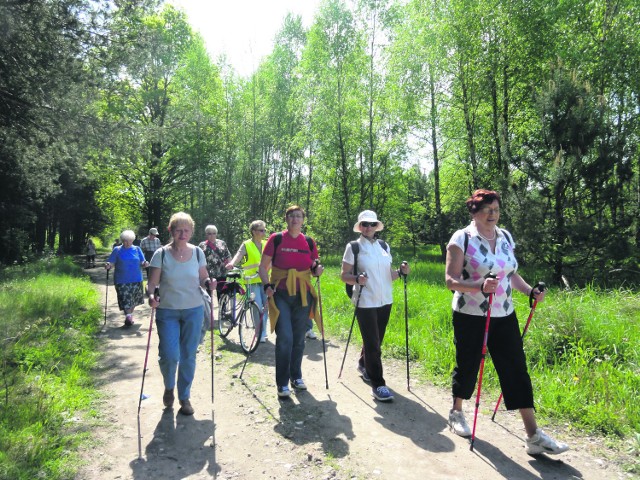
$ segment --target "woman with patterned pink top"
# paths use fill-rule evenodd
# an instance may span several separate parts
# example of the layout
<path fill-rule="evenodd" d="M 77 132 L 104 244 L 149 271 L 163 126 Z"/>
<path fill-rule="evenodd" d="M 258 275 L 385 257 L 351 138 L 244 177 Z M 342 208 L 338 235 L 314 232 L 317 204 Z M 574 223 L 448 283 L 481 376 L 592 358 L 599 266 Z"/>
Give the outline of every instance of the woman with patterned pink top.
<path fill-rule="evenodd" d="M 505 405 L 508 410 L 519 410 L 527 435 L 527 453 L 534 455 L 542 453 L 558 454 L 568 450 L 568 446 L 555 440 L 538 428 L 535 417 L 532 383 L 528 373 L 521 335 L 511 293 L 516 290 L 540 302 L 544 300 L 545 292 L 532 287 L 517 273 L 518 264 L 514 252 L 515 244 L 509 232 L 497 226 L 500 215 L 501 198 L 497 192 L 479 189 L 465 202 L 473 220 L 467 227 L 454 233 L 447 246 L 446 269 L 445 276 L 447 287 L 454 292 L 452 304 L 453 316 L 454 341 L 456 349 L 456 363 L 452 378 L 453 407 L 449 414 L 449 425 L 456 434 L 465 437 L 471 436 L 471 431 L 465 420 L 462 410 L 463 399 L 471 399 L 480 367 L 489 294 L 494 296 L 491 311 L 489 334 L 487 343 L 504 395 Z"/>

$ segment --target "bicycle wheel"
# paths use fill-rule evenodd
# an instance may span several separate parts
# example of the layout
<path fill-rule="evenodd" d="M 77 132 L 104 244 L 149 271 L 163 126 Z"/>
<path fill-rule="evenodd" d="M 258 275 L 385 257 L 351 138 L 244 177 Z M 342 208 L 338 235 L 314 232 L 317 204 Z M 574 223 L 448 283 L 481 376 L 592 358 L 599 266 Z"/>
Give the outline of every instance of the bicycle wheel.
<path fill-rule="evenodd" d="M 257 305 L 252 302 L 247 309 L 245 309 L 240 313 L 239 324 L 239 333 L 241 346 L 246 353 L 252 353 L 258 348 L 262 330 L 262 323 L 260 311 Z"/>
<path fill-rule="evenodd" d="M 219 303 L 218 320 L 219 335 L 223 338 L 227 337 L 234 325 L 233 319 L 234 321 L 233 303 L 232 299 L 228 294 L 222 294 Z"/>

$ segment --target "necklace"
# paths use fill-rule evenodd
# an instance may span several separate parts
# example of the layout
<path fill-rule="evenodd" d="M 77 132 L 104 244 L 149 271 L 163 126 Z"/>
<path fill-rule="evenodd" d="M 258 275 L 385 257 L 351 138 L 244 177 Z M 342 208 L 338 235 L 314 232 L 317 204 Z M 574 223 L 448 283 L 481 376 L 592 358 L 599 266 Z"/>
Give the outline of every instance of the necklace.
<path fill-rule="evenodd" d="M 180 259 L 182 260 L 184 257 L 186 253 L 187 252 L 181 253 L 176 246 L 171 247 L 175 250 L 176 254 L 178 254 Z"/>
<path fill-rule="evenodd" d="M 483 235 L 478 231 L 478 235 L 482 238 L 489 242 L 495 240 L 496 238 L 496 233 L 495 228 L 493 232 L 493 237 L 489 238 L 488 238 Z"/>

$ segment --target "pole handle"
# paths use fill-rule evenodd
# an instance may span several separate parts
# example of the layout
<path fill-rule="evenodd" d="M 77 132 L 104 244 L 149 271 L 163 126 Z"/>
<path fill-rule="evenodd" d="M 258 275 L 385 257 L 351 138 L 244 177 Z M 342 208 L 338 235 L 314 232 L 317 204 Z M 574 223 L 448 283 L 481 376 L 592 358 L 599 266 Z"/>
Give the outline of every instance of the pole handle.
<path fill-rule="evenodd" d="M 530 294 L 529 295 L 529 304 L 531 309 L 535 300 L 534 294 L 534 290 L 537 288 L 540 293 L 546 289 L 546 284 L 543 282 L 539 281 L 531 290 Z"/>

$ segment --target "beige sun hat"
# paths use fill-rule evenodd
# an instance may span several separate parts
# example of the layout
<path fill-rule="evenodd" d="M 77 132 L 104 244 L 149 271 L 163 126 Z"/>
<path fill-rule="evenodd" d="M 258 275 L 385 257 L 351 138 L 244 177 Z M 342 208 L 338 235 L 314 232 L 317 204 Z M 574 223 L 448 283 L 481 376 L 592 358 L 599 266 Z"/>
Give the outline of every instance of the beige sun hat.
<path fill-rule="evenodd" d="M 364 221 L 369 222 L 379 222 L 376 228 L 376 232 L 384 230 L 384 224 L 378 220 L 377 216 L 375 212 L 371 210 L 365 210 L 360 213 L 358 217 L 358 221 L 353 225 L 353 231 L 359 233 L 361 232 L 360 227 L 360 223 Z"/>
<path fill-rule="evenodd" d="M 154 227 L 149 230 L 149 235 L 157 235 L 155 236 L 159 235 L 158 230 Z"/>

